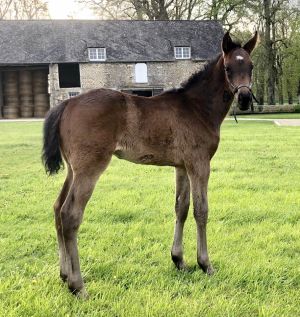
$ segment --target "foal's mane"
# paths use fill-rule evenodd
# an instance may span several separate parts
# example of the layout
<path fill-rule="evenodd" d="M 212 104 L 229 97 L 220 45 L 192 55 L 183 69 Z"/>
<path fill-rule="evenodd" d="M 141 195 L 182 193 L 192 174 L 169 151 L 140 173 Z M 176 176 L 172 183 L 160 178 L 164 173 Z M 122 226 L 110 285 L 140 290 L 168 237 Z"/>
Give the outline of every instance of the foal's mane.
<path fill-rule="evenodd" d="M 203 65 L 199 71 L 197 71 L 190 76 L 187 80 L 181 83 L 181 88 L 185 90 L 190 88 L 201 81 L 202 81 L 206 79 L 210 76 L 212 69 L 214 68 L 218 61 L 221 55 L 220 53 L 218 56 L 217 56 L 213 59 L 207 62 Z"/>
<path fill-rule="evenodd" d="M 218 54 L 214 59 L 212 59 L 206 63 L 204 65 L 201 69 L 190 76 L 187 80 L 182 83 L 181 84 L 181 88 L 185 89 L 189 89 L 190 88 L 196 84 L 204 80 L 209 78 L 210 75 L 213 68 L 214 68 L 222 54 Z M 239 42 L 232 42 L 231 45 L 232 45 L 231 49 L 233 50 L 239 48 L 241 48 L 241 43 Z"/>
<path fill-rule="evenodd" d="M 196 84 L 197 84 L 202 81 L 209 78 L 211 74 L 211 71 L 215 66 L 219 59 L 221 55 L 222 54 L 218 54 L 215 58 L 205 63 L 201 68 L 201 69 L 193 73 L 188 79 L 181 83 L 179 88 L 175 88 L 167 90 L 161 94 L 178 93 L 182 93 L 184 92 Z"/>

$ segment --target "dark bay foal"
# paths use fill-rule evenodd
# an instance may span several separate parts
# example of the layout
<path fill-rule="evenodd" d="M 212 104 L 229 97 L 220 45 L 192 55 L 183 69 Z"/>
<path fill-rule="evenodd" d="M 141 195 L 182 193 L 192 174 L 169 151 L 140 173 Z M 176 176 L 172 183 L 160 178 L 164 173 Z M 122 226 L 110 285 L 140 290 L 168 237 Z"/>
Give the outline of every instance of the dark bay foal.
<path fill-rule="evenodd" d="M 236 94 L 240 109 L 248 109 L 252 100 L 251 84 L 252 66 L 250 55 L 257 41 L 257 34 L 243 46 L 233 42 L 227 32 L 222 41 L 223 53 L 190 78 L 180 88 L 149 98 L 135 96 L 107 89 L 94 90 L 66 101 L 50 110 L 44 123 L 44 139 L 43 158 L 46 169 L 50 174 L 57 173 L 62 164 L 62 156 L 67 164 L 67 176 L 60 194 L 54 206 L 59 250 L 61 278 L 67 282 L 71 291 L 82 296 L 86 295 L 80 269 L 77 244 L 77 235 L 85 207 L 92 194 L 95 184 L 110 162 L 112 155 L 135 163 L 174 166 L 176 171 L 176 201 L 175 205 L 176 217 L 174 240 L 171 255 L 176 267 L 181 270 L 184 266 L 182 240 L 184 223 L 187 217 L 190 201 L 190 190 L 192 193 L 195 219 L 197 226 L 197 262 L 206 274 L 213 274 L 213 269 L 208 256 L 206 233 L 206 226 L 208 213 L 207 188 L 210 171 L 210 161 L 218 148 L 221 125 Z"/>

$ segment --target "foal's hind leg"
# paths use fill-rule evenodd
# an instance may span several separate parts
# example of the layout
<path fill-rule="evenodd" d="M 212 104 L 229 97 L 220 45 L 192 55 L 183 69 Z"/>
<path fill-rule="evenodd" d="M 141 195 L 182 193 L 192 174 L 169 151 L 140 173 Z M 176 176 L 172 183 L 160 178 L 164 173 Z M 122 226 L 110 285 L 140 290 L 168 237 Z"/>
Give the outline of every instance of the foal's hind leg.
<path fill-rule="evenodd" d="M 63 236 L 67 255 L 68 285 L 70 290 L 75 294 L 80 293 L 79 296 L 85 296 L 84 285 L 80 270 L 77 242 L 77 233 L 82 220 L 84 209 L 92 193 L 99 176 L 105 169 L 110 159 L 110 158 L 103 162 L 99 161 L 95 162 L 90 160 L 84 163 L 80 162 L 80 165 L 77 169 L 73 167 L 74 174 L 73 181 L 66 199 L 61 209 L 61 215 Z"/>
<path fill-rule="evenodd" d="M 176 201 L 175 203 L 176 221 L 174 237 L 174 240 L 171 253 L 172 259 L 177 268 L 181 270 L 185 266 L 183 258 L 183 247 L 182 245 L 184 224 L 188 213 L 190 201 L 190 186 L 188 177 L 185 168 L 176 168 Z"/>
<path fill-rule="evenodd" d="M 68 164 L 68 173 L 65 181 L 61 191 L 54 205 L 55 219 L 56 228 L 58 241 L 59 251 L 60 271 L 60 275 L 63 281 L 67 281 L 67 275 L 66 256 L 65 247 L 62 230 L 61 212 L 61 208 L 66 198 L 69 191 L 69 189 L 73 180 L 73 173 L 71 168 Z"/>

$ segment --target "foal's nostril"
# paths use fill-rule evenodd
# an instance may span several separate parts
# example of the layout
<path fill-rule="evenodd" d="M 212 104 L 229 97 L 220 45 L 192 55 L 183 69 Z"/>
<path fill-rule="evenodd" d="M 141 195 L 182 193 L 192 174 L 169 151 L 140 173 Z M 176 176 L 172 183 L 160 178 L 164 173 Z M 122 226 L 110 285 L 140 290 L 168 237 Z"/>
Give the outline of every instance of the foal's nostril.
<path fill-rule="evenodd" d="M 238 99 L 238 103 L 240 107 L 241 110 L 245 110 L 249 109 L 250 103 L 251 105 L 252 98 L 251 94 L 247 92 L 248 93 L 241 92 L 240 94 L 239 92 Z"/>

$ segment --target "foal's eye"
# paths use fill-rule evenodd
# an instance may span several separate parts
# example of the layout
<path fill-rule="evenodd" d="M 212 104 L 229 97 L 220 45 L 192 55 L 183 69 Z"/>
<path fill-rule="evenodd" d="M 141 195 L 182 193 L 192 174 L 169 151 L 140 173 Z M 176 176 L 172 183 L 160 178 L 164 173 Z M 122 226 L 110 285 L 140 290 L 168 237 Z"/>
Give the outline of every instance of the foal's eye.
<path fill-rule="evenodd" d="M 225 70 L 228 74 L 229 72 L 230 74 L 231 70 L 229 66 L 225 66 Z"/>

